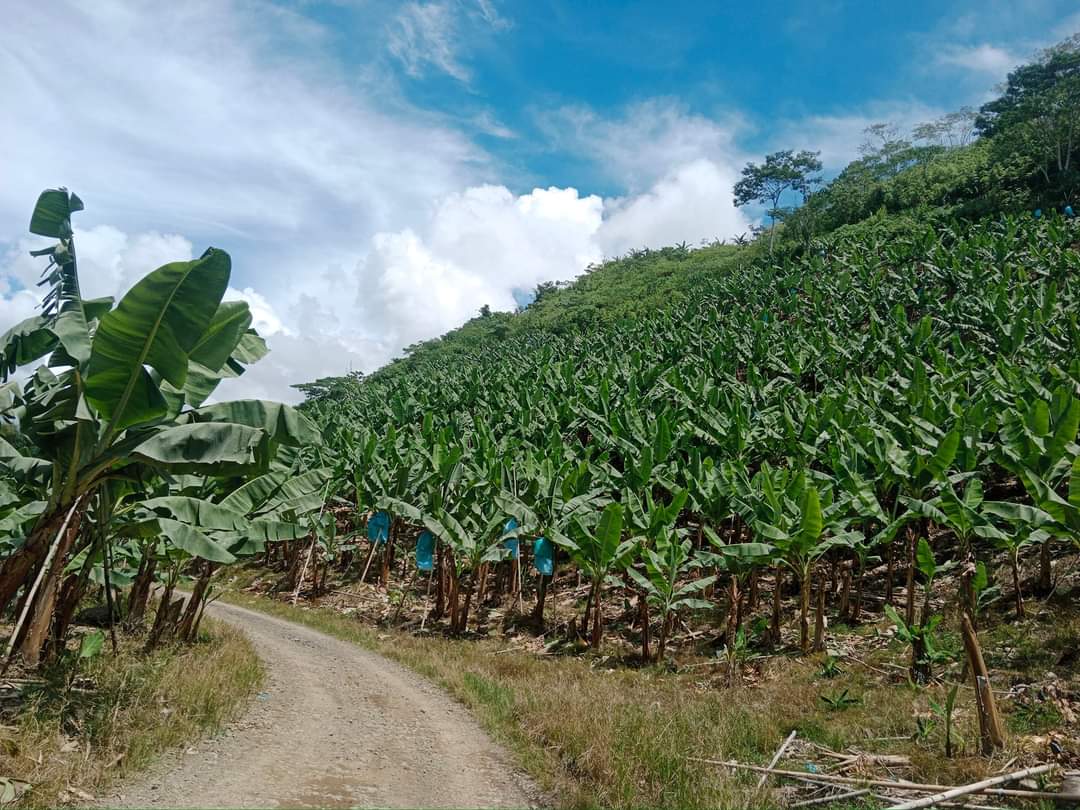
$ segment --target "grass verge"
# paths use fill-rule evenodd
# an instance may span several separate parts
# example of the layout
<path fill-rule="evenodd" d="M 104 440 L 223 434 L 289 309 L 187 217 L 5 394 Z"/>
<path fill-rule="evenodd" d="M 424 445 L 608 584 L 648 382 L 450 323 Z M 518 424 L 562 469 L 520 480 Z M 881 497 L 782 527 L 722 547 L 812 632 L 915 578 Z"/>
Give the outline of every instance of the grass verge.
<path fill-rule="evenodd" d="M 141 654 L 143 638 L 118 636 L 120 650 L 115 658 L 106 646 L 101 655 L 82 664 L 74 675 L 68 666 L 55 666 L 42 674 L 43 682 L 26 684 L 15 718 L 0 733 L 0 775 L 32 785 L 19 799 L 18 807 L 41 808 L 71 803 L 84 804 L 107 789 L 115 780 L 143 769 L 163 751 L 186 744 L 222 727 L 242 709 L 263 680 L 263 667 L 246 636 L 224 624 L 206 621 L 199 642 L 190 646 L 167 646 L 148 656 Z"/>
<path fill-rule="evenodd" d="M 943 700 L 940 688 L 916 689 L 870 667 L 845 664 L 843 671 L 823 675 L 821 658 L 798 659 L 779 656 L 761 662 L 750 684 L 728 688 L 713 666 L 676 673 L 658 667 L 639 669 L 609 666 L 602 656 L 540 656 L 508 648 L 497 640 L 456 640 L 374 628 L 327 608 L 295 606 L 234 590 L 224 600 L 280 616 L 384 654 L 436 682 L 469 707 L 493 736 L 512 750 L 557 807 L 676 808 L 776 807 L 778 795 L 755 791 L 756 775 L 733 775 L 723 769 L 693 761 L 693 756 L 764 764 L 792 728 L 806 744 L 816 743 L 837 751 L 849 746 L 868 752 L 910 756 L 912 766 L 904 775 L 925 781 L 959 784 L 993 773 L 1011 757 L 1026 758 L 1024 739 L 1014 738 L 998 762 L 970 755 L 946 759 L 941 752 L 941 729 L 915 740 L 916 717 L 931 718 L 929 699 Z M 971 752 L 977 739 L 972 696 L 967 694 L 956 715 L 957 732 Z M 844 692 L 855 702 L 836 709 L 822 698 Z M 887 651 L 890 658 L 902 660 L 902 649 Z"/>

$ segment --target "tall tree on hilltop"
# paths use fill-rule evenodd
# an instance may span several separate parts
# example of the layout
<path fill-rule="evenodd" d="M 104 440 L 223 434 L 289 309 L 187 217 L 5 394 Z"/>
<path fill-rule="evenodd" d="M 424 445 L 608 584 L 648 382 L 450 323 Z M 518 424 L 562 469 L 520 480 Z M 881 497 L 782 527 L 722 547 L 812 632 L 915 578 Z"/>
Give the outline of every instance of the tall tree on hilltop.
<path fill-rule="evenodd" d="M 798 193 L 804 202 L 820 178 L 815 173 L 821 171 L 822 165 L 818 157 L 821 152 L 783 150 L 768 155 L 762 164 L 749 163 L 742 169 L 742 179 L 734 186 L 734 201 L 736 206 L 742 206 L 754 201 L 769 206 L 767 213 L 770 218 L 770 233 L 769 248 L 771 253 L 773 249 L 776 223 L 786 212 L 780 205 L 780 200 L 786 192 Z"/>

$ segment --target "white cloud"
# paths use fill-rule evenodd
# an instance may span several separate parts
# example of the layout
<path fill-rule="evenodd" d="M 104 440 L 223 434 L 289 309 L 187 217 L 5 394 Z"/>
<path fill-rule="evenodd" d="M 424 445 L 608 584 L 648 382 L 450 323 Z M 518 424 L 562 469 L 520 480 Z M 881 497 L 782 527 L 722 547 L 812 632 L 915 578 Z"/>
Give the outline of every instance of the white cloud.
<path fill-rule="evenodd" d="M 873 124 L 885 122 L 895 124 L 904 138 L 918 124 L 936 119 L 948 111 L 913 100 L 871 102 L 856 109 L 827 114 L 819 114 L 776 122 L 770 144 L 773 149 L 787 148 L 820 151 L 820 158 L 827 169 L 840 169 L 859 156 L 859 148 L 866 140 L 864 130 Z"/>
<path fill-rule="evenodd" d="M 965 70 L 988 75 L 994 78 L 1004 78 L 1009 71 L 1023 60 L 1006 49 L 987 43 L 967 46 L 957 45 L 946 46 L 938 52 L 936 61 L 941 65 L 961 68 Z"/>
<path fill-rule="evenodd" d="M 674 168 L 643 194 L 633 197 L 608 200 L 605 204 L 605 220 L 598 237 L 606 255 L 619 255 L 634 247 L 657 246 L 727 237 L 750 230 L 750 221 L 733 203 L 732 189 L 737 177 L 733 167 L 703 157 Z"/>
<path fill-rule="evenodd" d="M 419 233 L 411 229 L 375 235 L 371 253 L 358 269 L 358 307 L 363 314 L 362 333 L 389 352 L 414 342 L 437 336 L 461 324 L 486 303 L 497 311 L 514 309 L 514 290 L 530 290 L 544 280 L 572 278 L 603 256 L 595 237 L 602 223 L 602 202 L 598 196 L 581 197 L 575 189 L 535 189 L 528 194 L 516 196 L 503 186 L 479 186 L 445 198 Z"/>
<path fill-rule="evenodd" d="M 241 290 L 230 287 L 225 292 L 224 300 L 231 301 L 245 301 L 249 306 L 252 316 L 252 326 L 259 334 L 265 338 L 277 335 L 293 336 L 294 332 L 285 326 L 273 306 L 266 298 L 251 287 L 246 287 Z"/>
<path fill-rule="evenodd" d="M 401 62 L 408 73 L 416 78 L 423 75 L 425 66 L 430 65 L 463 82 L 470 78 L 470 71 L 458 60 L 457 35 L 458 19 L 454 9 L 448 2 L 410 2 L 404 6 L 387 30 L 387 48 Z"/>
<path fill-rule="evenodd" d="M 548 280 L 573 278 L 592 262 L 634 246 L 696 241 L 746 230 L 746 220 L 729 203 L 738 154 L 732 143 L 739 121 L 717 122 L 665 100 L 642 103 L 609 120 L 580 110 L 588 120 L 556 122 L 563 146 L 597 162 L 625 193 L 607 200 L 572 188 L 541 188 L 519 195 L 493 180 L 493 161 L 464 134 L 478 126 L 418 111 L 362 71 L 347 79 L 325 57 L 328 32 L 318 24 L 272 6 L 210 2 L 144 6 L 112 0 L 90 5 L 19 6 L 0 30 L 0 93 L 17 127 L 0 127 L 0 154 L 8 155 L 0 199 L 0 329 L 32 313 L 39 298 L 35 284 L 43 264 L 25 254 L 40 242 L 24 238 L 28 210 L 42 186 L 65 184 L 83 196 L 88 208 L 76 218 L 76 241 L 85 295 L 117 295 L 161 263 L 197 256 L 208 243 L 227 248 L 234 258 L 230 297 L 247 301 L 272 353 L 241 377 L 222 386 L 220 396 L 261 396 L 296 401 L 292 384 L 353 369 L 373 370 L 414 342 L 443 334 L 484 306 L 511 310 L 515 292 Z M 496 32 L 508 24 L 489 2 L 462 6 L 470 23 Z M 498 120 L 480 117 L 493 135 L 512 135 Z M 63 41 L 71 47 L 42 50 L 42 41 Z"/>
<path fill-rule="evenodd" d="M 605 174 L 634 193 L 646 190 L 673 168 L 704 158 L 720 163 L 738 164 L 742 157 L 735 145 L 735 137 L 745 126 L 741 116 L 731 113 L 724 122 L 689 112 L 683 105 L 671 99 L 652 99 L 631 105 L 619 117 L 605 118 L 587 107 L 566 107 L 538 115 L 538 123 L 556 145 L 594 160 Z"/>
<path fill-rule="evenodd" d="M 478 20 L 490 31 L 502 31 L 511 27 L 510 21 L 501 15 L 492 0 L 477 0 L 473 3 L 454 2 L 454 0 L 431 0 L 427 2 L 414 1 L 404 4 L 386 28 L 386 48 L 401 63 L 408 75 L 418 78 L 424 76 L 428 69 L 435 69 L 466 84 L 471 78 L 471 72 L 464 62 L 462 55 L 473 28 L 472 23 Z"/>
<path fill-rule="evenodd" d="M 384 93 L 385 83 L 362 75 L 347 78 L 325 57 L 319 26 L 263 4 L 216 2 L 141 5 L 115 2 L 22 5 L 7 16 L 0 32 L 0 90 L 8 117 L 21 125 L 0 127 L 0 154 L 7 155 L 0 193 L 0 234 L 21 234 L 29 206 L 42 186 L 64 183 L 84 196 L 89 210 L 79 216 L 84 226 L 107 222 L 134 231 L 179 229 L 198 243 L 202 236 L 231 240 L 273 255 L 294 254 L 298 240 L 326 241 L 345 230 L 362 233 L 402 226 L 431 199 L 477 179 L 487 159 L 462 133 Z M 41 42 L 61 42 L 65 48 L 41 48 Z"/>

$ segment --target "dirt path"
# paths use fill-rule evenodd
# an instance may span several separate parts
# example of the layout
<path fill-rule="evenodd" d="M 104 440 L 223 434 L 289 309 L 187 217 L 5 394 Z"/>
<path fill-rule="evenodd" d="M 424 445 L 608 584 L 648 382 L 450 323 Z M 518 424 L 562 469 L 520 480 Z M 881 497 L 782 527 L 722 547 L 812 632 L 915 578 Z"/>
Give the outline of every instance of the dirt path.
<path fill-rule="evenodd" d="M 434 807 L 524 807 L 537 805 L 537 791 L 512 765 L 508 755 L 490 740 L 467 711 L 431 683 L 376 654 L 290 622 L 231 605 L 214 604 L 210 614 L 245 630 L 268 668 L 268 682 L 244 717 L 224 732 L 178 755 L 167 757 L 148 772 L 119 787 L 101 804 L 114 807 Z"/>

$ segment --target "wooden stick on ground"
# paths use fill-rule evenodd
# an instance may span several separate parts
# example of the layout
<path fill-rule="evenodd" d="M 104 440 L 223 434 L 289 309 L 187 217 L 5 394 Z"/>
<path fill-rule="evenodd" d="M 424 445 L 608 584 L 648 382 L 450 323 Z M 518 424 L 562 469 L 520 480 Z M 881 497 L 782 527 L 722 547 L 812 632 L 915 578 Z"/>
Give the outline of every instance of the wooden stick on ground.
<path fill-rule="evenodd" d="M 827 796 L 801 801 L 794 803 L 789 806 L 793 808 L 814 806 L 815 805 L 835 802 L 857 797 L 870 793 L 870 788 L 865 788 L 838 794 L 834 794 Z"/>
<path fill-rule="evenodd" d="M 1057 764 L 1046 764 L 994 777 L 964 786 L 954 788 L 929 797 L 897 805 L 892 810 L 917 810 L 921 808 L 929 807 L 959 797 L 981 792 L 989 788 L 1002 784 L 1049 772 L 1057 768 Z"/>
<path fill-rule="evenodd" d="M 775 767 L 788 747 L 796 736 L 798 730 L 792 730 L 789 735 L 776 751 L 768 766 L 770 770 Z M 755 790 L 759 791 L 764 787 L 769 777 L 769 773 L 762 773 Z"/>
<path fill-rule="evenodd" d="M 292 596 L 291 604 L 296 605 L 298 598 L 306 573 L 314 552 L 317 542 L 313 532 L 311 545 L 298 579 L 294 592 Z"/>
<path fill-rule="evenodd" d="M 858 778 L 778 769 L 768 769 L 761 766 L 690 756 L 688 760 L 735 769 L 747 770 L 805 781 L 860 786 L 871 786 L 887 788 L 902 791 L 925 792 L 938 792 L 950 790 L 952 786 L 933 784 L 917 783 L 904 780 L 893 780 Z M 1044 791 L 1036 791 L 990 787 L 984 788 L 979 792 L 999 796 L 1009 796 L 1033 800 L 1040 799 L 1062 800 L 1072 798 L 1067 794 Z M 1053 764 L 1050 768 L 1058 767 Z"/>

